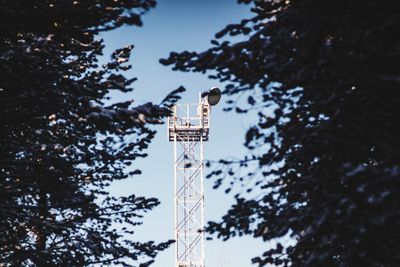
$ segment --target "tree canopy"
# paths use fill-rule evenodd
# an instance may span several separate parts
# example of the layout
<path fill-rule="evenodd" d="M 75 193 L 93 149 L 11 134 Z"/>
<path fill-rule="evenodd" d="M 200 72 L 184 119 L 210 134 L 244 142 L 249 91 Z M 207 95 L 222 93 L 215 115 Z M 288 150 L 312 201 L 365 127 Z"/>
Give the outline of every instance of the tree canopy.
<path fill-rule="evenodd" d="M 145 150 L 156 132 L 149 125 L 162 123 L 162 118 L 169 113 L 169 108 L 178 98 L 177 94 L 184 89 L 180 87 L 167 96 L 162 103 L 134 106 L 133 100 L 112 104 L 104 102 L 112 91 L 130 92 L 135 78 L 126 78 L 123 73 L 130 69 L 129 58 L 133 46 L 124 47 L 113 52 L 109 63 L 99 66 L 98 59 L 105 45 L 97 34 L 125 25 L 141 26 L 140 16 L 156 5 L 154 0 L 95 0 L 91 1 L 55 0 L 28 1 L 2 0 L 0 4 L 0 218 L 0 264 L 6 266 L 84 266 L 94 264 L 134 266 L 148 266 L 157 252 L 168 247 L 170 241 L 162 243 L 134 241 L 132 226 L 140 225 L 140 218 L 160 202 L 154 198 L 146 198 L 135 195 L 120 197 L 110 196 L 106 188 L 111 182 L 140 174 L 140 170 L 125 171 L 134 159 L 146 156 Z M 119 229 L 121 223 L 128 227 Z"/>
<path fill-rule="evenodd" d="M 216 169 L 208 176 L 216 176 L 216 186 L 223 184 L 225 180 L 244 181 L 249 191 L 254 190 L 260 193 L 257 197 L 241 194 L 235 195 L 236 203 L 219 222 L 209 222 L 207 230 L 225 239 L 238 235 L 248 234 L 266 241 L 275 240 L 279 244 L 251 260 L 260 266 L 270 264 L 289 266 L 398 266 L 400 262 L 399 210 L 400 204 L 400 130 L 398 126 L 400 110 L 400 45 L 397 37 L 400 26 L 400 2 L 395 0 L 374 1 L 370 0 L 289 0 L 238 0 L 239 3 L 250 4 L 254 16 L 235 24 L 228 25 L 215 35 L 208 50 L 200 52 L 191 51 L 173 52 L 160 63 L 172 66 L 174 70 L 208 73 L 210 77 L 226 84 L 224 92 L 228 98 L 226 110 L 234 110 L 239 113 L 257 112 L 259 121 L 247 130 L 244 145 L 248 150 L 246 157 L 235 160 L 222 160 L 212 166 Z M 290 248 L 281 238 L 288 235 L 297 242 Z"/>

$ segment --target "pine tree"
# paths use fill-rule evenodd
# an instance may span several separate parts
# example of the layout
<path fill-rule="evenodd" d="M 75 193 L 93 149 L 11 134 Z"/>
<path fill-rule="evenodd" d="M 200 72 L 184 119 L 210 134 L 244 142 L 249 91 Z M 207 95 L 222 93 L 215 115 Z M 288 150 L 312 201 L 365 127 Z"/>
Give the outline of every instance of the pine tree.
<path fill-rule="evenodd" d="M 400 266 L 399 208 L 400 204 L 400 130 L 398 126 L 400 110 L 399 71 L 400 44 L 398 38 L 400 2 L 395 0 L 374 1 L 366 0 L 289 0 L 238 0 L 243 3 L 252 4 L 253 17 L 228 26 L 217 34 L 208 50 L 201 52 L 172 52 L 168 58 L 159 60 L 162 64 L 172 65 L 173 69 L 183 71 L 210 72 L 210 77 L 226 83 L 227 109 L 242 113 L 257 111 L 259 120 L 246 133 L 244 145 L 248 150 L 246 157 L 233 161 L 222 159 L 209 176 L 217 176 L 216 186 L 228 181 L 244 181 L 249 191 L 256 190 L 258 198 L 244 194 L 236 195 L 236 203 L 219 222 L 209 222 L 208 231 L 226 239 L 236 235 L 248 234 L 266 241 L 275 240 L 279 244 L 252 260 L 260 266 L 270 264 L 289 266 Z M 283 239 L 288 235 L 297 243 L 291 248 Z M 236 102 L 240 99 L 247 99 L 246 103 Z"/>
<path fill-rule="evenodd" d="M 105 101 L 112 91 L 130 92 L 135 78 L 126 78 L 123 73 L 130 69 L 129 58 L 133 45 L 116 50 L 107 64 L 99 66 L 98 59 L 102 54 L 104 45 L 98 34 L 125 25 L 142 26 L 140 16 L 156 5 L 154 0 L 95 0 L 91 1 L 71 0 L 0 0 L 0 217 L 0 266 L 84 266 L 92 264 L 134 266 L 148 266 L 159 250 L 165 249 L 171 243 L 139 242 L 134 241 L 132 226 L 140 224 L 140 218 L 159 203 L 158 199 L 141 197 L 133 194 L 125 197 L 110 196 L 107 187 L 111 182 L 140 174 L 140 170 L 125 171 L 133 160 L 146 156 L 145 150 L 156 132 L 149 126 L 161 123 L 169 108 L 178 98 L 177 94 L 182 88 L 175 90 L 160 104 L 149 103 L 135 107 L 132 100 L 106 105 Z M 128 227 L 119 230 L 121 223 Z"/>

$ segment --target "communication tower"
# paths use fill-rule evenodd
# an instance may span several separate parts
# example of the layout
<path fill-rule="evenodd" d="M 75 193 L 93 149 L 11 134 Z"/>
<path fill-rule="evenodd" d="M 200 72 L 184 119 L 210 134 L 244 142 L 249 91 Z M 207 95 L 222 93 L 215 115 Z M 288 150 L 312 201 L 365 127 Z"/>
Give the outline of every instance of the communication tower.
<path fill-rule="evenodd" d="M 203 142 L 209 141 L 210 117 L 211 106 L 216 105 L 219 101 L 221 97 L 221 93 L 218 88 L 214 87 L 208 91 L 199 95 L 199 102 L 195 104 L 177 104 L 173 106 L 172 113 L 167 122 L 168 128 L 168 137 L 170 142 L 173 142 L 174 148 L 174 175 L 175 227 L 175 267 L 205 267 L 204 246 L 204 175 Z"/>

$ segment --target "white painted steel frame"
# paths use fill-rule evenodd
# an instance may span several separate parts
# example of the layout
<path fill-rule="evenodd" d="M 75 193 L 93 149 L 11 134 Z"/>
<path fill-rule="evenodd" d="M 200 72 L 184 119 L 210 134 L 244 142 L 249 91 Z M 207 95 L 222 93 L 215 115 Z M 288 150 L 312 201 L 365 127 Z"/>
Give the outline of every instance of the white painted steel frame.
<path fill-rule="evenodd" d="M 210 107 L 206 101 L 202 101 L 200 96 L 198 104 L 189 104 L 175 105 L 173 109 L 173 115 L 168 118 L 168 122 L 169 140 L 174 143 L 174 160 L 175 220 L 175 267 L 205 267 L 204 246 L 204 172 L 203 142 L 208 140 Z"/>

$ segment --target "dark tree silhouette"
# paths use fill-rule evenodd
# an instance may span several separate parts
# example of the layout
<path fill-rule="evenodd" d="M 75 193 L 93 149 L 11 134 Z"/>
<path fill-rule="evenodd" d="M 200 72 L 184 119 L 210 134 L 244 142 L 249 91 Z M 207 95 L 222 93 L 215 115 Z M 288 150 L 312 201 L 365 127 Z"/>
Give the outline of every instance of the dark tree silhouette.
<path fill-rule="evenodd" d="M 299 266 L 400 266 L 400 233 L 400 129 L 399 125 L 400 103 L 400 45 L 398 35 L 400 24 L 400 2 L 396 0 L 373 1 L 369 0 L 289 0 L 267 0 L 261 1 L 239 0 L 243 3 L 252 4 L 253 17 L 228 26 L 216 35 L 211 48 L 201 53 L 191 52 L 171 53 L 167 59 L 160 60 L 161 64 L 172 65 L 174 70 L 203 72 L 211 71 L 211 77 L 227 84 L 224 93 L 228 96 L 227 110 L 235 109 L 239 113 L 258 111 L 259 121 L 247 131 L 245 143 L 249 155 L 235 160 L 221 160 L 209 176 L 217 175 L 216 186 L 224 183 L 224 177 L 249 183 L 248 191 L 255 190 L 258 196 L 242 194 L 236 196 L 237 202 L 219 222 L 210 222 L 207 230 L 225 239 L 236 235 L 249 234 L 267 241 L 275 240 L 280 243 L 252 261 L 260 266 L 269 264 Z M 296 241 L 296 246 L 290 247 L 280 237 L 289 236 Z"/>
<path fill-rule="evenodd" d="M 128 62 L 133 45 L 114 51 L 108 64 L 98 66 L 97 58 L 102 55 L 103 43 L 97 34 L 124 25 L 141 25 L 140 15 L 156 5 L 154 0 L 94 0 L 90 1 L 72 0 L 5 0 L 0 2 L 0 198 L 0 266 L 84 266 L 97 263 L 103 265 L 148 266 L 157 252 L 166 248 L 170 243 L 140 242 L 134 241 L 132 227 L 139 224 L 144 213 L 159 204 L 158 199 L 132 195 L 125 197 L 112 197 L 107 191 L 107 186 L 113 181 L 140 174 L 139 169 L 128 173 L 124 170 L 137 158 L 146 156 L 145 150 L 155 133 L 149 125 L 161 123 L 169 108 L 178 98 L 181 87 L 168 95 L 160 105 L 150 103 L 134 107 L 131 101 L 106 106 L 103 101 L 112 90 L 130 92 L 135 79 L 127 79 L 122 73 L 131 68 Z M 121 223 L 128 227 L 119 230 Z"/>

